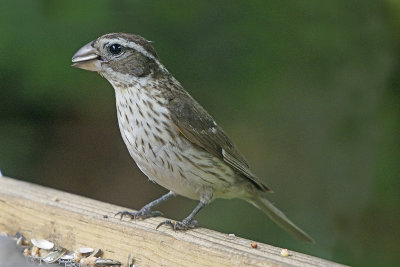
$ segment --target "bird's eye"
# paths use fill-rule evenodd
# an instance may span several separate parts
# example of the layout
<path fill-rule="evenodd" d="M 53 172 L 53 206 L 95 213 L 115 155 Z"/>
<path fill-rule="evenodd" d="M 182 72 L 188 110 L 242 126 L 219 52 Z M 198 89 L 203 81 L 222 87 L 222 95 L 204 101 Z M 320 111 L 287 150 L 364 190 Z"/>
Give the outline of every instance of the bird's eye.
<path fill-rule="evenodd" d="M 114 55 L 118 55 L 122 53 L 123 47 L 123 46 L 117 43 L 113 43 L 115 44 L 110 45 L 108 49 L 110 53 Z"/>

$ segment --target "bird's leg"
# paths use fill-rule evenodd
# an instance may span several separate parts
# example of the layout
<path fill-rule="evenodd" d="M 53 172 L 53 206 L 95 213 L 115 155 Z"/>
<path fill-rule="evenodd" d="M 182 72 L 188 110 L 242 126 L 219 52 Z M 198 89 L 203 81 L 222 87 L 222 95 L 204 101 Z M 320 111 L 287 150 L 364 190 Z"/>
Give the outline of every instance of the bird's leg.
<path fill-rule="evenodd" d="M 190 214 L 190 215 L 180 222 L 168 220 L 161 222 L 156 228 L 157 230 L 160 226 L 164 225 L 168 225 L 170 226 L 175 230 L 186 230 L 194 228 L 198 226 L 198 221 L 194 220 L 193 219 L 196 214 L 204 207 L 208 204 L 206 202 L 200 201 L 198 205 L 195 208 Z"/>
<path fill-rule="evenodd" d="M 212 188 L 205 188 L 201 194 L 200 197 L 200 202 L 190 214 L 190 215 L 180 222 L 179 222 L 168 220 L 161 222 L 156 228 L 157 230 L 160 226 L 164 225 L 168 225 L 170 226 L 175 230 L 186 230 L 194 228 L 198 226 L 198 222 L 195 220 L 193 220 L 194 216 L 204 207 L 212 201 L 213 197 L 213 193 L 214 193 Z"/>
<path fill-rule="evenodd" d="M 118 212 L 115 216 L 120 215 L 121 220 L 124 216 L 128 216 L 133 219 L 145 219 L 151 217 L 160 216 L 163 214 L 159 211 L 152 211 L 152 208 L 161 203 L 175 196 L 175 195 L 171 190 L 170 192 L 151 202 L 142 207 L 139 211 L 135 212 L 131 212 L 127 211 Z"/>

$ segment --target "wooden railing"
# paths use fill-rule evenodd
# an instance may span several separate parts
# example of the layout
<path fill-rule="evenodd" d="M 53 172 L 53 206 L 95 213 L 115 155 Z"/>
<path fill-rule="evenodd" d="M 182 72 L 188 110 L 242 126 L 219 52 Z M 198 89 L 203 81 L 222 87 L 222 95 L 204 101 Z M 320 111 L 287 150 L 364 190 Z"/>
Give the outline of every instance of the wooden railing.
<path fill-rule="evenodd" d="M 101 248 L 104 252 L 104 257 L 111 258 L 126 263 L 129 255 L 134 261 L 135 266 L 340 266 L 338 264 L 311 256 L 291 251 L 288 257 L 282 257 L 280 248 L 203 228 L 196 229 L 185 232 L 175 232 L 165 227 L 156 230 L 156 226 L 164 219 L 160 217 L 134 221 L 114 217 L 115 213 L 125 209 L 118 206 L 98 201 L 53 189 L 5 177 L 0 177 L 0 232 L 6 232 L 12 234 L 18 231 L 28 238 L 45 238 L 70 250 L 83 247 Z M 252 248 L 252 243 L 257 243 L 257 248 Z"/>

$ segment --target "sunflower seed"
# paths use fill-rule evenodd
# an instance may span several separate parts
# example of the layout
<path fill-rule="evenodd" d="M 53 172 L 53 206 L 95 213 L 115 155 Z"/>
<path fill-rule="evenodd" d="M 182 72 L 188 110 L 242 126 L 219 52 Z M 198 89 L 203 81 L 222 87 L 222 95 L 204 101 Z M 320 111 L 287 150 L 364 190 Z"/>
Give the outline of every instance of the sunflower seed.
<path fill-rule="evenodd" d="M 99 267 L 116 266 L 120 266 L 121 264 L 121 262 L 109 259 L 98 258 L 93 262 L 95 263 L 94 266 Z"/>
<path fill-rule="evenodd" d="M 54 247 L 54 243 L 51 242 L 47 240 L 41 239 L 31 239 L 31 243 L 35 246 L 41 249 L 48 250 L 52 249 Z"/>
<path fill-rule="evenodd" d="M 88 248 L 88 247 L 86 248 L 79 248 L 78 250 L 81 254 L 85 255 L 93 253 L 94 249 L 92 248 Z"/>
<path fill-rule="evenodd" d="M 46 256 L 42 258 L 43 261 L 47 263 L 53 263 L 57 261 L 59 259 L 66 253 L 65 249 L 61 248 L 56 248 L 56 249 L 47 254 Z"/>

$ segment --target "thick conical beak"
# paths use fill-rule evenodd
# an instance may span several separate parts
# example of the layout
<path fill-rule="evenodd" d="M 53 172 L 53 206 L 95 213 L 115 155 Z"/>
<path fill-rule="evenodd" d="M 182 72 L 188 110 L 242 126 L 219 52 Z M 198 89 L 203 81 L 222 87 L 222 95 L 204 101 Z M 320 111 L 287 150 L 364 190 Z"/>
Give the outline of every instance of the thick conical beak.
<path fill-rule="evenodd" d="M 77 52 L 76 52 L 72 58 L 72 62 L 75 63 L 71 66 L 91 71 L 101 71 L 101 64 L 102 60 L 100 56 L 98 55 L 96 49 L 91 45 L 93 45 L 93 41 L 80 48 Z"/>

